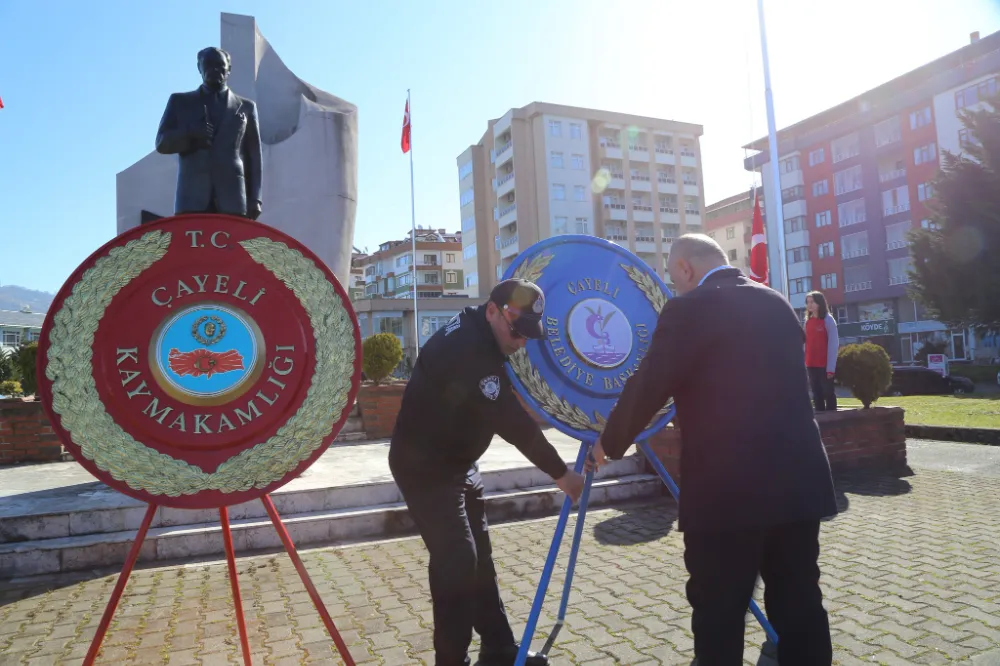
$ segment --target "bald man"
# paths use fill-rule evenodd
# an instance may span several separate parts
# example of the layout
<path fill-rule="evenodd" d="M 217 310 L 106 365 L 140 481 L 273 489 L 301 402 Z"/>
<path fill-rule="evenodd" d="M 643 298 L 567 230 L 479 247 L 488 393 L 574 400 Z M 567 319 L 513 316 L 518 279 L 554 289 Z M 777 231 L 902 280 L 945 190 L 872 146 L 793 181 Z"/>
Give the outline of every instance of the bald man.
<path fill-rule="evenodd" d="M 743 663 L 745 616 L 759 574 L 765 583 L 765 610 L 778 635 L 778 663 L 790 666 L 828 666 L 832 661 L 830 630 L 819 584 L 819 521 L 837 513 L 831 471 L 810 401 L 804 358 L 802 325 L 789 303 L 778 293 L 747 278 L 738 268 L 730 267 L 723 249 L 705 235 L 685 235 L 673 243 L 667 269 L 677 292 L 661 312 L 650 348 L 634 376 L 627 382 L 594 450 L 596 464 L 621 458 L 656 412 L 673 397 L 683 438 L 678 531 L 683 532 L 697 666 L 736 666 Z"/>

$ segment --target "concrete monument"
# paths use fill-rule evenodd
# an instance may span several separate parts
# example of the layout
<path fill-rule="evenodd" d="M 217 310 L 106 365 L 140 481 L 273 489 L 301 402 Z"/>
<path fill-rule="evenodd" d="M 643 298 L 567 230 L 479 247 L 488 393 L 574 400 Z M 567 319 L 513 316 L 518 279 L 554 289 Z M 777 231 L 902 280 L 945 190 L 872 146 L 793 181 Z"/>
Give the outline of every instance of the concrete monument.
<path fill-rule="evenodd" d="M 260 194 L 263 210 L 258 220 L 285 232 L 312 250 L 330 269 L 343 285 L 348 282 L 354 232 L 357 190 L 357 107 L 301 80 L 287 68 L 258 29 L 254 17 L 223 13 L 221 17 L 221 49 L 229 54 L 232 67 L 226 84 L 234 95 L 254 102 L 258 118 L 262 160 Z M 117 233 L 139 226 L 142 221 L 174 214 L 178 191 L 178 157 L 153 151 L 117 175 Z"/>

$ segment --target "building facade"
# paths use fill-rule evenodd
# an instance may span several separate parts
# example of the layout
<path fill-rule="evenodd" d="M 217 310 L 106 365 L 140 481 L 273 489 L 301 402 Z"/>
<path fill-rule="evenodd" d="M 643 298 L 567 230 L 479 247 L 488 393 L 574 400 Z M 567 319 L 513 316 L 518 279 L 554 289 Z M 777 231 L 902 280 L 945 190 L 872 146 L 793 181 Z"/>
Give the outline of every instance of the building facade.
<path fill-rule="evenodd" d="M 967 138 L 957 114 L 964 109 L 977 108 L 986 96 L 996 93 L 1000 59 L 1000 31 L 981 39 L 974 33 L 971 44 L 823 112 L 778 132 L 780 184 L 790 303 L 802 311 L 808 290 L 823 290 L 839 325 L 842 344 L 868 339 L 885 347 L 894 361 L 909 362 L 926 341 L 943 341 L 952 360 L 973 360 L 976 342 L 968 330 L 949 330 L 944 324 L 931 320 L 906 292 L 912 266 L 908 234 L 912 228 L 930 225 L 928 205 L 934 194 L 931 182 L 939 170 L 943 149 L 958 154 Z M 746 146 L 760 152 L 745 160 L 746 169 L 761 172 L 765 192 L 774 191 L 766 137 Z M 780 260 L 773 242 L 769 247 L 769 266 Z M 776 218 L 773 197 L 767 201 L 768 218 Z"/>
<path fill-rule="evenodd" d="M 754 202 L 752 192 L 748 191 L 722 200 L 706 206 L 705 225 L 705 233 L 718 242 L 727 255 L 731 266 L 740 268 L 745 274 L 748 270 L 751 245 Z M 756 192 L 762 203 L 762 218 L 764 209 L 762 188 L 757 187 Z"/>
<path fill-rule="evenodd" d="M 45 313 L 38 313 L 27 311 L 14 311 L 0 310 L 0 354 L 7 354 L 16 350 L 21 344 L 38 340 L 41 332 L 45 317 Z"/>
<path fill-rule="evenodd" d="M 461 233 L 450 234 L 443 230 L 417 229 L 416 262 L 414 267 L 412 232 L 403 239 L 384 242 L 375 253 L 356 257 L 352 265 L 352 273 L 363 275 L 364 292 L 359 298 L 413 299 L 415 273 L 417 297 L 431 299 L 446 296 L 465 296 Z"/>
<path fill-rule="evenodd" d="M 521 251 L 541 240 L 561 234 L 583 234 L 601 236 L 628 248 L 666 278 L 665 265 L 672 240 L 684 233 L 701 231 L 704 209 L 700 147 L 701 125 L 537 102 L 508 111 L 501 118 L 489 121 L 484 137 L 457 157 L 466 288 L 473 295 L 488 293 Z"/>

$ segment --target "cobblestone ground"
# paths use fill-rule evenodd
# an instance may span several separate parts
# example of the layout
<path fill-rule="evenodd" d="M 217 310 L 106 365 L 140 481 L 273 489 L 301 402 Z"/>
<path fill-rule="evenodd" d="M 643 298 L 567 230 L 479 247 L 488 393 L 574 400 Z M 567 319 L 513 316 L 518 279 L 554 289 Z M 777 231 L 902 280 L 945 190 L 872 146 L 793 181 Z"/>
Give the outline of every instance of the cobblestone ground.
<path fill-rule="evenodd" d="M 939 664 L 991 653 L 1000 643 L 1000 479 L 938 471 L 922 471 L 906 478 L 856 476 L 837 480 L 845 513 L 823 526 L 823 583 L 836 644 L 836 664 Z M 688 664 L 693 656 L 680 534 L 673 532 L 674 506 L 666 501 L 637 507 L 596 512 L 590 516 L 578 564 L 570 613 L 552 655 L 556 664 Z M 426 583 L 426 553 L 417 539 L 308 552 L 303 558 L 358 664 L 431 664 L 431 614 Z M 101 664 L 241 664 L 225 564 L 208 564 L 140 570 L 133 575 L 97 662 Z M 77 582 L 62 580 L 0 590 L 0 664 L 80 664 L 116 578 L 111 575 Z M 341 662 L 287 556 L 282 554 L 238 561 L 255 664 L 337 664 Z M 508 608 L 520 637 L 555 524 L 551 519 L 493 527 L 495 550 Z M 535 647 L 553 626 L 562 586 L 562 571 L 557 568 Z M 764 633 L 748 615 L 746 662 L 754 664 Z"/>

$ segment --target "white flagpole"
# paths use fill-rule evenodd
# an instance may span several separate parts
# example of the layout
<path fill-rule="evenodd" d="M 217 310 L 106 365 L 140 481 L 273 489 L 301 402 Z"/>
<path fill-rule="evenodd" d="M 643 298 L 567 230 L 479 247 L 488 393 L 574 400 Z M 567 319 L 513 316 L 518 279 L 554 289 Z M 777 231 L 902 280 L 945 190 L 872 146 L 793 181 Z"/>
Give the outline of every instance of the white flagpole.
<path fill-rule="evenodd" d="M 773 202 L 772 209 L 774 213 L 773 217 L 769 216 L 765 231 L 768 237 L 768 246 L 777 248 L 777 262 L 769 262 L 770 286 L 788 299 L 789 295 L 787 276 L 787 259 L 784 231 L 778 146 L 768 59 L 763 0 L 758 0 L 758 8 L 765 87 L 770 156 L 770 164 L 772 171 L 773 186 L 771 196 L 767 197 Z"/>
<path fill-rule="evenodd" d="M 410 168 L 411 200 L 411 223 L 413 298 L 414 310 L 414 335 L 415 352 L 414 361 L 419 352 L 419 332 L 420 328 L 419 321 L 417 289 L 417 249 L 415 215 L 415 204 L 413 159 L 412 106 L 410 102 L 410 89 L 407 89 L 407 119 L 410 142 L 409 146 Z"/>

